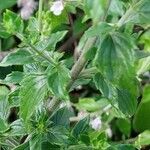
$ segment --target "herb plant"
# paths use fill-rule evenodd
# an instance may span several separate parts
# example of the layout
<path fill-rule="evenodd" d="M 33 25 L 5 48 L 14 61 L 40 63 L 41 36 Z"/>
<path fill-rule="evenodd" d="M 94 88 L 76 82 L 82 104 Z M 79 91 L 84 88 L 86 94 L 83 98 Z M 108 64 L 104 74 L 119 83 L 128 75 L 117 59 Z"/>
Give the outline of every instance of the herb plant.
<path fill-rule="evenodd" d="M 23 1 L 17 4 L 22 7 L 20 13 L 16 11 L 16 0 L 0 0 L 0 11 L 1 15 L 0 32 L 0 54 L 2 58 L 0 64 L 0 145 L 2 150 L 69 150 L 122 150 L 149 149 L 150 141 L 150 122 L 149 118 L 150 112 L 150 86 L 145 78 L 147 73 L 149 78 L 150 61 L 150 4 L 150 0 L 60 0 L 56 1 L 48 0 L 39 0 L 39 2 L 33 2 L 33 6 L 26 10 Z"/>

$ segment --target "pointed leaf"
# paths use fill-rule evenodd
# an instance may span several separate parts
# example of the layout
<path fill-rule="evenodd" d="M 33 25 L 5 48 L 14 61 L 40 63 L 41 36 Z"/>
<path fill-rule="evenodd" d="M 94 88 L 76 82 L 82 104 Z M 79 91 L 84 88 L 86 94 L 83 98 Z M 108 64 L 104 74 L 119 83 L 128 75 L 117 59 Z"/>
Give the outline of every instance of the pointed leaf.
<path fill-rule="evenodd" d="M 0 66 L 5 67 L 5 66 L 18 65 L 22 65 L 32 63 L 34 62 L 34 60 L 31 54 L 28 50 L 24 49 L 18 49 L 17 51 L 9 53 L 2 61 L 0 64 Z"/>
<path fill-rule="evenodd" d="M 88 129 L 89 127 L 89 123 L 90 119 L 91 118 L 87 117 L 83 119 L 78 122 L 74 127 L 72 131 L 72 135 L 77 138 L 79 138 L 80 134 L 81 134 L 85 133 Z"/>
<path fill-rule="evenodd" d="M 50 67 L 48 70 L 48 86 L 50 91 L 57 97 L 61 99 L 66 100 L 68 99 L 68 95 L 66 89 L 67 83 L 69 82 L 70 76 L 69 71 L 66 67 L 62 65 L 63 66 L 59 65 L 61 66 L 56 67 L 58 68 L 54 67 Z"/>
<path fill-rule="evenodd" d="M 39 103 L 43 100 L 47 93 L 47 88 L 46 77 L 44 76 L 39 76 L 29 75 L 31 76 L 26 76 L 21 83 L 20 94 L 20 115 L 23 120 L 26 121 L 29 119 L 37 107 Z"/>
<path fill-rule="evenodd" d="M 61 108 L 54 113 L 50 119 L 53 123 L 54 126 L 60 125 L 59 126 L 69 127 L 70 123 L 69 119 L 72 115 L 72 112 L 66 107 L 62 107 L 64 108 Z"/>

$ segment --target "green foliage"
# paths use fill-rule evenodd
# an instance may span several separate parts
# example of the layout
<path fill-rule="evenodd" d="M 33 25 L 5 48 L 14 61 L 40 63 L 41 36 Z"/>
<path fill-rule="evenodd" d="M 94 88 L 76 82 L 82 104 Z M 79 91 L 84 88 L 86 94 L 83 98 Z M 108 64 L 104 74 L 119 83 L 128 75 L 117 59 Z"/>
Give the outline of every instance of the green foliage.
<path fill-rule="evenodd" d="M 24 24 L 22 19 L 21 18 L 21 17 L 14 13 L 8 10 L 6 10 L 5 14 L 4 12 L 3 21 L 3 25 L 7 32 L 11 34 L 15 34 L 22 33 L 24 29 Z"/>
<path fill-rule="evenodd" d="M 150 67 L 149 58 L 150 39 L 149 32 L 150 0 L 94 0 L 62 1 L 45 1 L 39 0 L 39 8 L 38 12 L 33 6 L 35 12 L 26 20 L 22 20 L 19 9 L 17 13 L 6 9 L 11 7 L 13 11 L 16 0 L 0 1 L 0 21 L 1 19 L 0 28 L 0 149 L 9 150 L 46 150 L 44 149 L 73 150 L 132 150 L 144 148 L 150 144 L 149 129 L 150 129 L 149 112 L 150 89 L 149 85 L 149 71 Z M 58 2 L 63 10 L 53 10 L 62 12 L 59 16 L 50 11 Z M 133 138 L 133 132 L 138 132 L 136 137 Z M 7 55 L 4 51 L 11 49 Z M 25 6 L 22 7 L 21 14 Z M 147 80 L 144 79 L 147 74 Z M 143 93 L 140 91 L 144 89 Z"/>
<path fill-rule="evenodd" d="M 76 138 L 79 138 L 80 135 L 86 132 L 89 126 L 89 117 L 87 117 L 83 119 L 78 122 L 75 126 L 72 131 L 72 135 Z"/>
<path fill-rule="evenodd" d="M 134 123 L 133 123 L 135 130 L 142 132 L 142 131 L 150 129 L 150 123 L 149 119 L 150 111 L 149 113 L 150 99 L 150 95 L 149 97 L 150 91 L 150 86 L 146 86 L 144 89 L 143 93 L 143 97 L 141 102 L 138 108 L 134 118 Z"/>
<path fill-rule="evenodd" d="M 6 66 L 17 65 L 22 65 L 32 63 L 34 62 L 34 60 L 31 53 L 27 50 L 25 49 L 20 49 L 16 50 L 17 51 L 11 53 L 6 56 L 0 64 L 0 66 L 4 66 L 2 67 Z"/>
<path fill-rule="evenodd" d="M 47 92 L 47 90 L 46 77 L 41 75 L 42 76 L 29 75 L 31 76 L 25 76 L 21 83 L 21 88 L 19 93 L 20 101 L 20 115 L 22 119 L 26 122 L 27 122 L 29 118 L 30 118 L 32 114 L 35 110 L 36 108 L 44 98 L 46 96 Z"/>
<path fill-rule="evenodd" d="M 0 7 L 0 11 L 1 10 L 11 7 L 17 3 L 17 0 L 12 0 L 6 1 L 0 0 L 0 5 L 1 3 Z"/>

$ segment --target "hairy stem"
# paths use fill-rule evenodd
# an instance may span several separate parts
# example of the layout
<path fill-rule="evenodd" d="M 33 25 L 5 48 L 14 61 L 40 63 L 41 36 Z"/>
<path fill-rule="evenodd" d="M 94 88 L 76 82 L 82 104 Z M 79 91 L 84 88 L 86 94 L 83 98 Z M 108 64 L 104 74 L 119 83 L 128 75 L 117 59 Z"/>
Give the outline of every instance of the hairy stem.
<path fill-rule="evenodd" d="M 39 28 L 39 32 L 41 32 L 42 28 L 42 12 L 43 4 L 43 0 L 39 0 L 39 4 L 38 17 Z"/>
<path fill-rule="evenodd" d="M 87 39 L 87 40 L 83 48 L 82 53 L 77 61 L 74 65 L 71 70 L 71 80 L 68 84 L 67 87 L 68 92 L 69 90 L 73 84 L 80 74 L 82 70 L 85 66 L 88 61 L 87 59 L 86 61 L 85 55 L 89 49 L 93 46 L 97 39 L 98 38 L 95 37 L 91 38 Z M 56 97 L 52 97 L 54 98 L 50 101 L 48 108 L 48 111 L 51 113 L 55 110 L 60 103 L 61 101 L 56 98 Z M 106 10 L 105 14 L 107 14 L 108 11 L 111 3 L 111 0 L 109 0 L 107 9 Z M 103 21 L 105 20 L 107 16 L 105 15 L 103 19 Z"/>
<path fill-rule="evenodd" d="M 130 7 L 126 12 L 120 19 L 117 24 L 118 27 L 120 27 L 125 24 L 128 19 L 129 18 L 133 11 L 132 7 Z"/>
<path fill-rule="evenodd" d="M 84 67 L 86 65 L 87 61 L 85 57 L 86 52 L 92 47 L 96 40 L 96 37 L 88 39 L 83 49 L 83 52 L 76 63 L 74 65 L 72 68 L 71 73 L 71 81 L 68 83 L 67 90 L 71 89 L 70 88 L 78 77 L 80 73 Z M 62 101 L 58 100 L 55 96 L 50 102 L 49 107 L 48 105 L 48 110 L 51 112 L 53 112 L 57 107 L 60 103 Z"/>

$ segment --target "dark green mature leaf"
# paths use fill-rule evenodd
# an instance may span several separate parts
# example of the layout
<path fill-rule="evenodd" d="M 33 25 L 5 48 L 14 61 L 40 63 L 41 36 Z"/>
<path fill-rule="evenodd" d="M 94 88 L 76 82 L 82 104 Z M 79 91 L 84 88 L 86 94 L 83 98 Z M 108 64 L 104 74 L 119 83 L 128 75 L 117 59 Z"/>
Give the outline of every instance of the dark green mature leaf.
<path fill-rule="evenodd" d="M 150 129 L 150 118 L 149 120 L 150 112 L 150 86 L 146 86 L 144 89 L 142 100 L 138 107 L 134 118 L 133 125 L 134 129 L 137 131 L 143 132 L 142 131 Z"/>
<path fill-rule="evenodd" d="M 116 81 L 116 79 L 120 78 L 123 72 L 124 73 L 125 71 L 129 71 L 129 70 L 133 65 L 134 61 L 134 57 L 132 49 L 133 47 L 132 41 L 134 41 L 128 35 L 121 33 L 115 32 L 111 34 L 109 34 L 103 39 L 100 47 L 98 51 L 96 56 L 95 63 L 97 66 L 97 67 L 104 76 L 111 81 Z"/>
<path fill-rule="evenodd" d="M 11 7 L 17 3 L 17 0 L 7 0 L 3 1 L 5 0 L 0 0 L 0 10 L 5 9 Z"/>
<path fill-rule="evenodd" d="M 115 91 L 116 93 L 115 88 L 108 80 L 107 80 L 103 77 L 101 73 L 97 73 L 94 77 L 94 82 L 96 86 L 97 90 L 98 88 L 106 98 L 111 99 L 115 96 Z"/>
<path fill-rule="evenodd" d="M 137 149 L 133 146 L 128 144 L 120 144 L 118 145 L 109 147 L 108 150 L 135 150 Z"/>
<path fill-rule="evenodd" d="M 62 145 L 66 145 L 68 142 L 68 132 L 65 127 L 59 126 L 56 126 L 52 127 L 49 131 L 49 132 L 47 136 L 48 140 L 51 144 Z"/>
<path fill-rule="evenodd" d="M 0 64 L 0 66 L 4 67 L 5 66 L 18 65 L 22 65 L 32 63 L 34 62 L 34 60 L 31 54 L 28 50 L 24 49 L 18 49 L 17 51 L 9 53 L 2 61 Z"/>
<path fill-rule="evenodd" d="M 38 150 L 42 150 L 42 141 L 43 135 L 42 134 L 38 134 L 36 135 L 32 135 L 32 137 L 29 142 L 30 148 L 30 150 L 36 150 L 34 149 Z"/>
<path fill-rule="evenodd" d="M 53 123 L 54 126 L 58 126 L 59 125 L 60 126 L 69 127 L 70 123 L 69 119 L 72 115 L 72 112 L 66 107 L 62 107 L 64 108 L 61 108 L 58 110 L 52 115 L 50 119 Z"/>
<path fill-rule="evenodd" d="M 86 31 L 85 32 L 81 38 L 79 43 L 78 48 L 81 49 L 83 48 L 85 43 L 87 40 L 87 38 L 91 38 L 96 36 L 100 37 L 98 36 L 103 36 L 107 34 L 108 34 L 108 32 L 112 31 L 114 28 L 110 25 L 104 22 L 101 22 L 91 27 Z M 93 49 L 92 47 L 87 53 L 86 55 L 91 55 L 88 53 L 92 53 L 90 51 L 94 50 Z"/>
<path fill-rule="evenodd" d="M 16 84 L 21 82 L 23 78 L 24 74 L 23 72 L 15 71 L 13 72 L 12 73 L 7 75 L 3 82 L 6 83 L 12 83 Z"/>
<path fill-rule="evenodd" d="M 42 149 L 45 150 L 55 150 L 53 149 L 57 150 L 58 149 L 59 150 L 60 148 L 60 146 L 55 144 L 51 144 L 50 142 L 43 142 L 42 145 Z"/>
<path fill-rule="evenodd" d="M 24 28 L 24 24 L 23 21 L 20 16 L 12 12 L 13 11 L 6 10 L 6 11 L 3 16 L 3 23 L 4 27 L 8 33 L 12 34 L 16 34 L 16 33 L 18 34 L 19 32 L 19 34 L 23 32 Z"/>
<path fill-rule="evenodd" d="M 26 142 L 20 145 L 13 149 L 14 150 L 30 150 L 29 142 L 30 141 Z"/>
<path fill-rule="evenodd" d="M 119 118 L 116 123 L 117 123 L 117 125 L 119 129 L 122 133 L 128 137 L 130 136 L 131 130 L 131 124 L 130 120 L 127 119 Z"/>
<path fill-rule="evenodd" d="M 149 17 L 150 15 L 150 11 L 149 7 L 150 5 L 150 1 L 148 0 L 142 0 L 138 1 L 139 2 L 133 4 L 133 8 L 131 9 L 133 9 L 130 14 L 129 16 L 125 21 L 125 23 L 130 22 L 138 24 L 148 24 L 149 26 L 150 21 Z"/>
<path fill-rule="evenodd" d="M 137 104 L 136 99 L 137 98 L 132 98 L 132 92 L 131 94 L 128 90 L 122 89 L 117 89 L 118 97 L 118 99 L 117 97 L 119 107 L 124 114 L 131 116 L 135 113 Z"/>
<path fill-rule="evenodd" d="M 68 99 L 68 95 L 66 89 L 67 83 L 69 82 L 70 76 L 69 71 L 65 66 L 61 65 L 60 65 L 58 66 L 56 67 L 58 68 L 54 67 L 50 67 L 48 70 L 48 82 L 49 90 L 55 95 L 59 98 L 64 99 L 64 100 Z"/>
<path fill-rule="evenodd" d="M 20 95 L 20 115 L 23 120 L 26 121 L 29 119 L 37 107 L 39 103 L 43 100 L 47 93 L 47 86 L 46 77 L 44 76 L 29 75 L 29 76 L 24 77 L 23 81 L 21 82 Z"/>
<path fill-rule="evenodd" d="M 81 120 L 76 124 L 72 130 L 72 135 L 77 138 L 79 138 L 80 134 L 81 134 L 85 133 L 88 129 L 89 127 L 89 123 L 90 119 L 89 116 Z"/>

